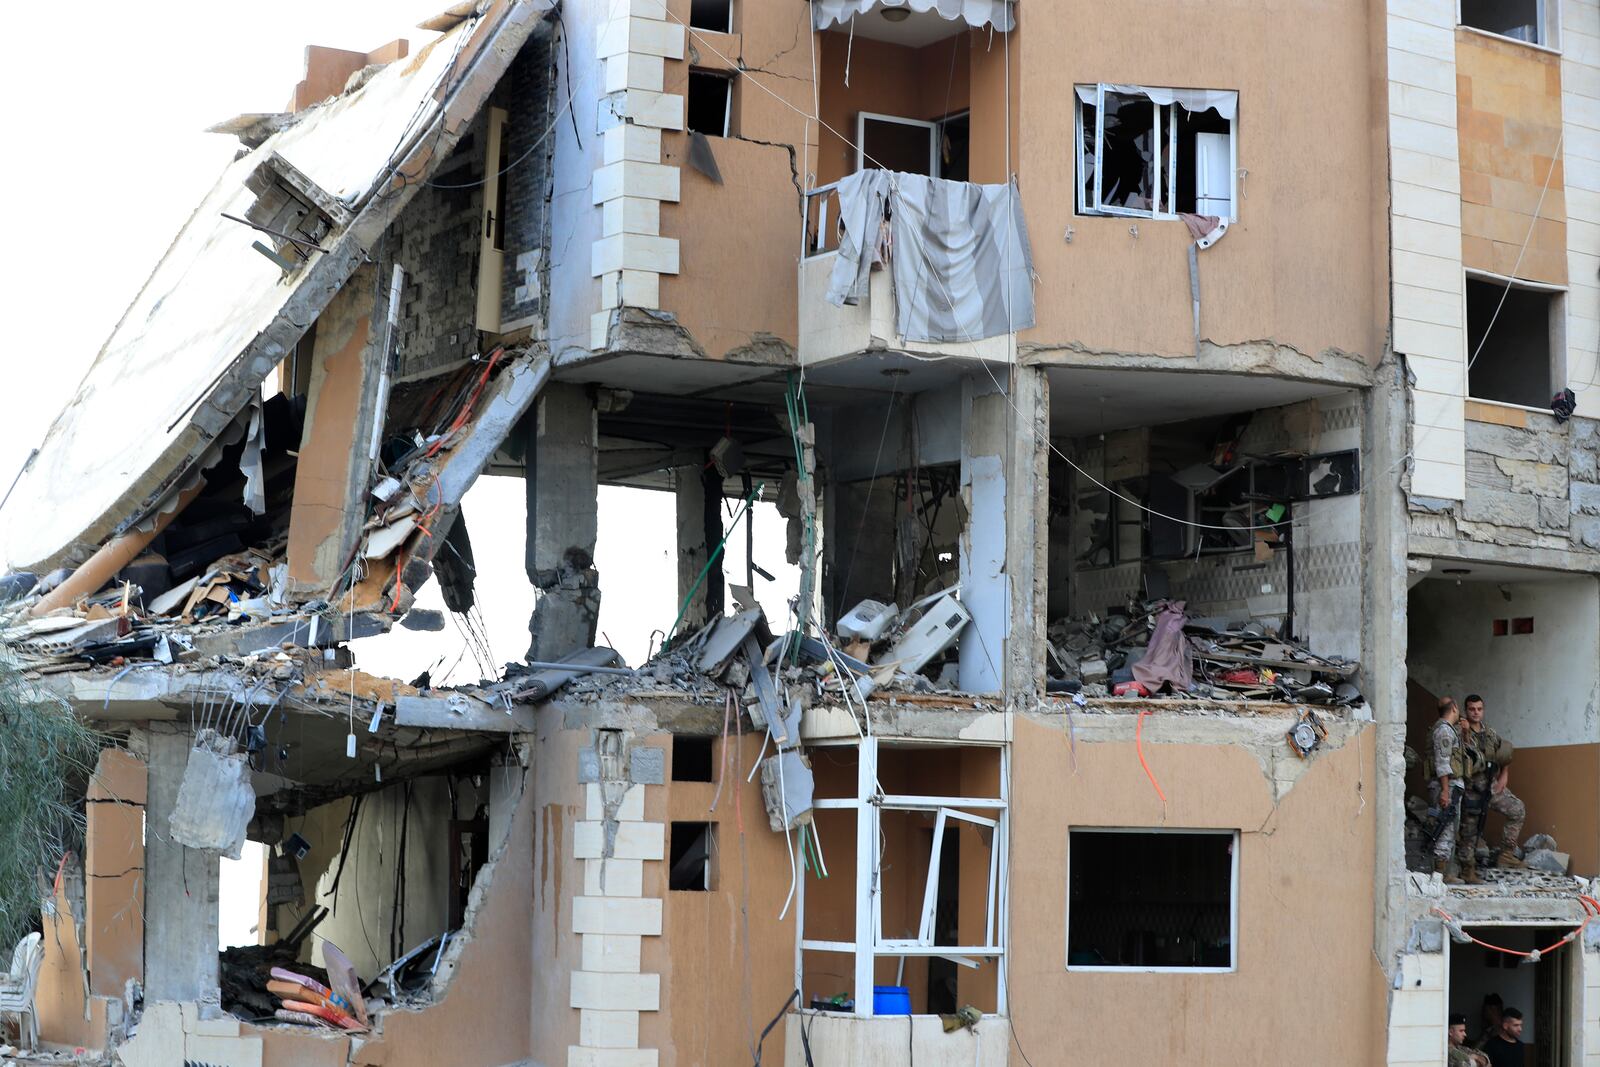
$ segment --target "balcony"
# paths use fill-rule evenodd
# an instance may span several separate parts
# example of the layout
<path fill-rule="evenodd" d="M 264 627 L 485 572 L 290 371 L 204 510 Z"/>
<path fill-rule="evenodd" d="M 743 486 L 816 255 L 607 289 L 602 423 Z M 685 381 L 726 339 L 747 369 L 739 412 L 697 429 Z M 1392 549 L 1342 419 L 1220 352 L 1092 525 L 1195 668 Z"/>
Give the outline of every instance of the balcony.
<path fill-rule="evenodd" d="M 1033 325 L 1031 263 L 1021 209 L 1014 186 L 979 185 L 874 168 L 808 193 L 806 247 L 799 266 L 799 351 L 801 366 L 812 370 L 865 354 L 1004 363 L 1010 359 L 1013 331 Z M 882 227 L 891 232 L 887 262 L 879 262 Z M 852 218 L 842 218 L 840 196 Z"/>

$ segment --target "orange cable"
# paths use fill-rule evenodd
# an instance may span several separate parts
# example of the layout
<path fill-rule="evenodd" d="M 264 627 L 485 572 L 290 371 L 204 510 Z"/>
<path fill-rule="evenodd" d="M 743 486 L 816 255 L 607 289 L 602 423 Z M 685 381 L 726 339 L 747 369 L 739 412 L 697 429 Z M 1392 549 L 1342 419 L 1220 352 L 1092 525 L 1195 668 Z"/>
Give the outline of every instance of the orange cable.
<path fill-rule="evenodd" d="M 1136 726 L 1136 747 L 1140 763 L 1156 793 L 1165 806 L 1167 799 L 1146 760 L 1142 746 L 1142 724 L 1145 717 L 1149 712 L 1149 708 L 1140 711 Z"/>
<path fill-rule="evenodd" d="M 1538 959 L 1576 940 L 1591 921 L 1600 917 L 1600 903 L 1590 896 L 1579 894 L 1578 898 L 1585 911 L 1585 917 L 1582 923 L 1555 942 L 1545 948 L 1525 951 L 1503 947 L 1483 941 L 1467 932 L 1455 918 L 1441 908 L 1434 906 L 1429 909 L 1457 927 L 1469 941 L 1482 947 L 1508 955 L 1531 959 Z"/>

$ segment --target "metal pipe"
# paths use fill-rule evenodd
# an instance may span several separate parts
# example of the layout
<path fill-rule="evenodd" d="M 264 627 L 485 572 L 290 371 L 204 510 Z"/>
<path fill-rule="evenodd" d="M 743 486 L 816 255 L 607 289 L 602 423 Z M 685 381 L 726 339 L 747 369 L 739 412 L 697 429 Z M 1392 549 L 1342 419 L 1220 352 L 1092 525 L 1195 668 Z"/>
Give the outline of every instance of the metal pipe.
<path fill-rule="evenodd" d="M 620 675 L 635 675 L 639 669 L 596 666 L 585 665 L 581 663 L 567 662 L 523 661 L 526 666 L 538 670 L 553 670 L 576 674 L 593 673 Z"/>

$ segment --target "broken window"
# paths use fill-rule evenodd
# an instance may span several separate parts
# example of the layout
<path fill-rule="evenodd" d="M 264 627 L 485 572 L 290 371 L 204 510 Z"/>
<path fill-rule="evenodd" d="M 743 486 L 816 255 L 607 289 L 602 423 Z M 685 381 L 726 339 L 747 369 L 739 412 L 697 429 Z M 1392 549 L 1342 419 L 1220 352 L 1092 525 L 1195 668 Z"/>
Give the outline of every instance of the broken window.
<path fill-rule="evenodd" d="M 873 985 L 887 974 L 897 975 L 894 985 L 907 987 L 913 1014 L 935 1013 L 954 1003 L 1005 1012 L 1007 821 L 1005 750 L 983 746 L 892 744 L 867 737 L 857 747 L 837 746 L 814 752 L 817 794 L 799 846 L 807 874 L 797 892 L 805 988 L 811 1006 L 874 1015 Z M 977 786 L 947 792 L 954 781 Z"/>
<path fill-rule="evenodd" d="M 714 850 L 715 824 L 704 822 L 672 822 L 670 826 L 669 857 L 669 889 L 675 891 L 710 891 L 713 887 L 712 861 Z"/>
<path fill-rule="evenodd" d="M 1467 276 L 1466 281 L 1468 368 L 1468 395 L 1472 398 L 1546 409 L 1563 376 L 1561 356 L 1565 347 L 1562 291 L 1528 287 L 1503 280 Z"/>
<path fill-rule="evenodd" d="M 1555 26 L 1555 9 L 1559 6 L 1544 0 L 1460 0 L 1460 21 L 1462 25 L 1527 43 L 1551 47 L 1556 37 Z"/>
<path fill-rule="evenodd" d="M 688 130 L 715 137 L 728 137 L 731 131 L 732 93 L 732 79 L 722 74 L 702 71 L 690 71 L 686 110 L 686 125 Z"/>
<path fill-rule="evenodd" d="M 1238 868 L 1236 831 L 1169 830 L 1108 830 L 1085 828 L 1070 832 L 1069 861 L 1068 969 L 1134 968 L 1144 970 L 1188 970 L 1229 971 L 1235 967 Z"/>
<path fill-rule="evenodd" d="M 692 28 L 722 33 L 732 32 L 732 0 L 692 0 L 691 4 L 689 25 Z"/>
<path fill-rule="evenodd" d="M 1077 86 L 1077 137 L 1078 213 L 1173 219 L 1179 212 L 1234 218 L 1236 157 L 1235 136 L 1237 97 L 1236 91 L 1178 89 L 1099 84 Z"/>

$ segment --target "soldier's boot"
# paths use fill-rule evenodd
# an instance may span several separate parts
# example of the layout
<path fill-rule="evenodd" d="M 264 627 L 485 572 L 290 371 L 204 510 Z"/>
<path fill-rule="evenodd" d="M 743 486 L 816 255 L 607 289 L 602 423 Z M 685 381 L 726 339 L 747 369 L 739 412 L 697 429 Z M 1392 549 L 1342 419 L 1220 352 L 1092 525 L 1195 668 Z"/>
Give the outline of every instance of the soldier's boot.
<path fill-rule="evenodd" d="M 1462 884 L 1462 880 L 1454 874 L 1449 859 L 1434 858 L 1434 871 L 1442 875 L 1444 883 L 1451 885 Z"/>
<path fill-rule="evenodd" d="M 1525 869 L 1527 865 L 1522 859 L 1517 858 L 1511 850 L 1497 850 L 1492 857 L 1492 865 L 1509 869 Z"/>
<path fill-rule="evenodd" d="M 1475 885 L 1483 884 L 1484 880 L 1478 875 L 1476 857 L 1463 862 L 1461 868 L 1461 876 L 1459 880 L 1461 884 Z"/>

